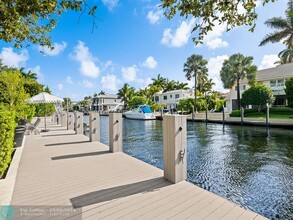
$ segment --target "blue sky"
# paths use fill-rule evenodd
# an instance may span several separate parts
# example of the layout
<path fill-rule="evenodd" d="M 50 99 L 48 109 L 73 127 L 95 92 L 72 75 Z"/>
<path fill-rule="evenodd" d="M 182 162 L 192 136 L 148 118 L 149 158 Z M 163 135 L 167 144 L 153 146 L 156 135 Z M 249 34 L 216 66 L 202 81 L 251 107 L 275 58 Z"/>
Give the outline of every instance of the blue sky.
<path fill-rule="evenodd" d="M 60 17 L 58 25 L 51 35 L 55 48 L 52 52 L 45 48 L 41 48 L 36 45 L 21 49 L 14 49 L 11 44 L 0 41 L 0 57 L 5 65 L 23 67 L 27 70 L 31 69 L 38 74 L 40 83 L 49 85 L 54 95 L 80 100 L 87 95 L 91 95 L 102 90 L 115 95 L 118 89 L 122 87 L 123 83 L 128 83 L 138 89 L 146 86 L 159 74 L 172 80 L 186 81 L 185 75 L 183 71 L 183 64 L 191 54 L 201 54 L 208 62 L 209 74 L 216 84 L 214 89 L 224 92 L 219 76 L 223 60 L 235 53 L 239 52 L 247 56 L 253 56 L 255 65 L 260 69 L 273 67 L 279 52 L 285 47 L 281 44 L 271 44 L 261 47 L 257 46 L 265 35 L 273 31 L 264 25 L 266 19 L 276 16 L 284 16 L 287 4 L 286 0 L 281 0 L 268 4 L 264 8 L 260 3 L 257 9 L 258 17 L 256 29 L 253 33 L 248 32 L 248 27 L 239 27 L 225 33 L 225 25 L 216 25 L 213 31 L 207 35 L 202 46 L 195 46 L 191 39 L 193 35 L 190 31 L 195 21 L 192 17 L 186 19 L 178 16 L 171 20 L 165 18 L 162 11 L 158 6 L 161 2 L 157 0 L 97 0 L 93 2 L 98 5 L 96 27 L 92 33 L 93 22 L 90 16 L 84 15 L 79 19 L 79 13 L 73 12 L 68 12 Z M 38 51 L 45 51 L 45 56 Z M 189 82 L 191 87 L 193 82 Z"/>

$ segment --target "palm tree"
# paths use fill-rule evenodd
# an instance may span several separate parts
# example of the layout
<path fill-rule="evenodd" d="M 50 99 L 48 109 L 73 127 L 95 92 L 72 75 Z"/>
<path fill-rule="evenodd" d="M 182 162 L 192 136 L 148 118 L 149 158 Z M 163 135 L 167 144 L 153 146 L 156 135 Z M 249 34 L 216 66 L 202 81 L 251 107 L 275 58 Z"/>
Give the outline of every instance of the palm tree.
<path fill-rule="evenodd" d="M 167 82 L 167 79 L 163 77 L 159 74 L 157 74 L 159 75 L 155 78 L 150 79 L 153 81 L 149 86 L 154 85 L 154 86 L 158 86 L 162 89 L 160 90 L 164 90 L 166 86 Z"/>
<path fill-rule="evenodd" d="M 128 106 L 128 102 L 130 101 L 134 94 L 135 90 L 135 88 L 133 87 L 129 87 L 131 86 L 127 83 L 124 83 L 124 84 L 121 89 L 119 89 L 117 94 L 119 99 L 120 97 L 121 99 L 124 103 L 124 108 L 127 108 Z"/>
<path fill-rule="evenodd" d="M 163 87 L 163 92 L 167 92 L 170 91 L 175 90 L 176 84 L 177 83 L 173 80 L 169 81 L 170 80 L 167 80 L 164 89 Z"/>
<path fill-rule="evenodd" d="M 185 75 L 188 80 L 192 80 L 190 79 L 194 77 L 195 87 L 194 85 L 195 91 L 195 106 L 196 108 L 197 100 L 197 96 L 196 91 L 198 87 L 197 82 L 203 83 L 202 82 L 202 78 L 208 74 L 208 68 L 206 67 L 207 63 L 207 61 L 200 55 L 196 55 L 194 54 L 187 58 L 186 64 L 185 62 L 183 71 L 186 73 Z M 196 110 L 197 112 L 197 107 Z"/>
<path fill-rule="evenodd" d="M 261 46 L 265 45 L 270 42 L 273 43 L 277 43 L 283 41 L 285 38 L 284 42 L 287 46 L 292 48 L 293 46 L 293 0 L 289 0 L 288 5 L 288 7 L 285 13 L 286 14 L 286 18 L 278 17 L 274 17 L 270 19 L 265 22 L 265 25 L 272 28 L 277 29 L 275 32 L 266 35 L 262 41 L 260 42 L 259 46 Z"/>
<path fill-rule="evenodd" d="M 32 72 L 30 69 L 27 73 L 25 72 L 23 67 L 19 69 L 21 70 L 20 71 L 22 75 L 25 79 L 33 80 L 36 81 L 37 79 L 37 74 Z"/>
<path fill-rule="evenodd" d="M 254 58 L 250 56 L 246 57 L 243 55 L 239 53 L 238 53 L 229 57 L 229 59 L 224 61 L 222 68 L 220 72 L 220 76 L 224 86 L 224 88 L 229 89 L 231 89 L 234 85 L 236 81 L 237 97 L 237 108 L 240 109 L 240 83 L 239 85 L 240 80 L 245 78 L 245 76 L 248 80 L 248 84 L 252 86 L 255 82 L 256 72 L 258 67 L 252 64 L 253 59 Z"/>
<path fill-rule="evenodd" d="M 293 49 L 289 48 L 288 48 L 286 49 L 285 49 L 278 54 L 278 56 L 280 59 L 281 60 L 275 63 L 280 64 L 292 63 L 293 61 Z"/>
<path fill-rule="evenodd" d="M 177 81 L 175 85 L 175 89 L 178 90 L 188 90 L 189 89 L 188 84 L 189 83 L 184 83 Z"/>

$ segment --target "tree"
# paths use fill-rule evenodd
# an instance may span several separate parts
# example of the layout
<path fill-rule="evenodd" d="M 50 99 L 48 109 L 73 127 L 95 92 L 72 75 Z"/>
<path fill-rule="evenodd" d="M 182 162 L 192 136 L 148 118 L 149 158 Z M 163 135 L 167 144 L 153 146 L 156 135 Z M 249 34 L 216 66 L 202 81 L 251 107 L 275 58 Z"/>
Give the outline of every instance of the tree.
<path fill-rule="evenodd" d="M 15 120 L 31 118 L 33 116 L 34 112 L 34 107 L 31 106 L 24 101 L 29 98 L 29 94 L 25 92 L 23 79 L 19 70 L 18 71 L 14 71 L 11 69 L 7 68 L 7 69 L 1 72 L 0 75 L 0 103 L 5 106 L 6 109 L 10 111 L 15 111 Z"/>
<path fill-rule="evenodd" d="M 239 53 L 233 55 L 229 57 L 229 59 L 224 61 L 222 68 L 220 72 L 221 81 L 223 82 L 224 88 L 229 89 L 231 89 L 234 85 L 236 82 L 237 98 L 237 106 L 239 110 L 240 108 L 240 80 L 245 78 L 245 76 L 248 80 L 248 84 L 252 86 L 255 82 L 257 68 L 258 67 L 252 64 L 253 59 L 254 58 L 250 56 L 246 57 Z"/>
<path fill-rule="evenodd" d="M 32 72 L 30 69 L 27 73 L 25 72 L 23 67 L 19 69 L 21 70 L 20 71 L 22 75 L 25 79 L 33 80 L 36 81 L 37 79 L 37 74 Z"/>
<path fill-rule="evenodd" d="M 290 78 L 286 80 L 285 84 L 286 88 L 285 89 L 286 95 L 288 102 L 288 106 L 292 108 L 293 108 L 293 77 L 290 77 Z"/>
<path fill-rule="evenodd" d="M 293 61 L 293 49 L 288 48 L 283 50 L 278 54 L 278 56 L 280 59 L 281 60 L 275 63 L 280 64 L 292 63 Z"/>
<path fill-rule="evenodd" d="M 106 93 L 102 90 L 97 94 L 100 95 L 106 95 Z"/>
<path fill-rule="evenodd" d="M 259 113 L 263 105 L 270 104 L 272 104 L 274 101 L 274 96 L 271 88 L 263 84 L 259 84 L 256 84 L 251 87 L 243 92 L 241 102 L 242 106 L 252 105 L 256 105 L 259 107 L 258 108 Z"/>
<path fill-rule="evenodd" d="M 57 25 L 57 20 L 60 15 L 68 10 L 81 11 L 83 14 L 86 10 L 90 16 L 95 17 L 95 11 L 98 6 L 91 6 L 84 0 L 60 0 L 40 1 L 34 0 L 30 1 L 8 0 L 2 0 L 0 3 L 0 39 L 6 42 L 14 42 L 14 46 L 18 48 L 22 47 L 22 44 L 29 42 L 53 48 L 51 45 L 51 40 L 49 34 Z M 92 25 L 95 25 L 94 21 Z"/>
<path fill-rule="evenodd" d="M 210 31 L 212 31 L 215 25 L 224 23 L 227 27 L 227 31 L 237 26 L 247 25 L 251 27 L 248 31 L 253 31 L 255 27 L 255 20 L 257 19 L 257 15 L 255 11 L 256 5 L 257 0 L 244 0 L 232 1 L 224 0 L 226 1 L 212 0 L 207 1 L 199 0 L 179 1 L 175 0 L 162 0 L 162 8 L 165 9 L 165 15 L 169 19 L 173 18 L 178 12 L 180 16 L 187 18 L 189 16 L 193 16 L 197 22 L 192 30 L 192 32 L 196 31 L 196 34 L 198 31 L 198 37 L 194 37 L 193 40 L 196 44 L 198 43 L 202 43 L 203 37 Z M 263 0 L 263 5 L 269 2 L 273 2 L 276 0 Z M 242 6 L 244 13 L 243 13 L 238 9 Z"/>
<path fill-rule="evenodd" d="M 157 78 L 152 78 L 153 82 L 152 81 L 152 85 L 156 86 L 160 86 L 162 90 L 163 89 L 164 89 L 166 85 L 167 81 L 167 79 L 163 77 L 159 74 L 158 74 Z"/>
<path fill-rule="evenodd" d="M 196 55 L 194 54 L 187 58 L 187 60 L 184 64 L 184 69 L 182 70 L 186 73 L 185 77 L 189 80 L 194 77 L 195 87 L 195 104 L 196 106 L 197 99 L 197 95 L 196 91 L 198 84 L 197 86 L 198 79 L 202 84 L 202 80 L 201 79 L 206 76 L 207 76 L 208 72 L 208 68 L 206 67 L 207 63 L 207 61 L 200 55 Z"/>
<path fill-rule="evenodd" d="M 129 105 L 131 109 L 135 108 L 137 105 L 141 105 L 146 104 L 147 101 L 145 97 L 139 96 L 135 96 L 129 101 Z"/>
<path fill-rule="evenodd" d="M 117 94 L 118 98 L 120 98 L 124 103 L 124 108 L 128 108 L 129 105 L 128 104 L 129 102 L 133 96 L 135 91 L 134 87 L 132 87 L 127 83 L 125 83 L 121 89 L 119 89 Z"/>
<path fill-rule="evenodd" d="M 274 17 L 270 19 L 265 22 L 265 25 L 274 29 L 276 29 L 276 31 L 272 33 L 266 35 L 262 41 L 261 42 L 259 46 L 263 46 L 270 42 L 273 43 L 284 42 L 284 44 L 288 46 L 287 47 L 292 49 L 293 47 L 293 0 L 289 0 L 288 3 L 288 7 L 285 13 L 286 14 L 286 18 L 278 17 Z"/>

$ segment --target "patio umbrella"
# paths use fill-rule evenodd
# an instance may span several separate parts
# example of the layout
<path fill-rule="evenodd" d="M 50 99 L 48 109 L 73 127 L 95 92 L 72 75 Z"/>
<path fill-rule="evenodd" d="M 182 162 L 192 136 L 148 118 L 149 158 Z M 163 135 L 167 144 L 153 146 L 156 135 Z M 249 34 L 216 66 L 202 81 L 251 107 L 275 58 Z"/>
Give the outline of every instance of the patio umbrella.
<path fill-rule="evenodd" d="M 49 103 L 60 103 L 64 101 L 62 99 L 45 92 L 42 92 L 26 100 L 27 103 L 36 104 L 43 103 L 45 107 L 45 130 L 43 131 L 47 131 L 46 128 L 46 104 Z"/>

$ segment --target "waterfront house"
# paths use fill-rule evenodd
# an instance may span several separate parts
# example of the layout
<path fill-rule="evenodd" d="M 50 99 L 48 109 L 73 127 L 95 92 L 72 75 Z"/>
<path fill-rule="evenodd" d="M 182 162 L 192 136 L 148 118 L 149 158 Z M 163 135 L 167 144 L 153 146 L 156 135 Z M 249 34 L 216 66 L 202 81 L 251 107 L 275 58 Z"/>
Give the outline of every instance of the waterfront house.
<path fill-rule="evenodd" d="M 289 63 L 291 64 L 286 64 L 277 66 L 273 68 L 270 68 L 257 71 L 256 78 L 257 83 L 262 83 L 272 88 L 275 99 L 273 106 L 285 106 L 287 103 L 285 91 L 285 80 L 291 77 L 293 77 L 293 63 Z M 233 110 L 237 109 L 237 87 L 235 84 L 230 90 L 229 95 L 226 96 L 226 106 L 229 113 Z M 250 87 L 246 78 L 242 79 L 244 80 L 240 80 L 240 94 L 241 92 L 240 98 L 244 91 Z"/>
<path fill-rule="evenodd" d="M 169 111 L 172 109 L 176 109 L 177 105 L 178 105 L 180 100 L 182 99 L 189 98 L 194 98 L 194 90 L 192 89 L 188 90 L 175 90 L 162 93 L 164 92 L 162 92 L 156 93 L 154 97 L 154 101 L 159 104 L 165 104 L 167 105 L 163 108 L 167 111 Z"/>
<path fill-rule="evenodd" d="M 110 94 L 107 94 L 103 95 L 99 95 L 95 97 L 93 97 L 92 102 L 92 108 L 90 108 L 94 111 L 98 111 L 101 113 L 107 113 L 112 109 L 114 109 L 117 105 L 121 104 L 119 105 L 123 104 L 121 100 L 122 99 L 119 99 L 117 95 Z"/>

